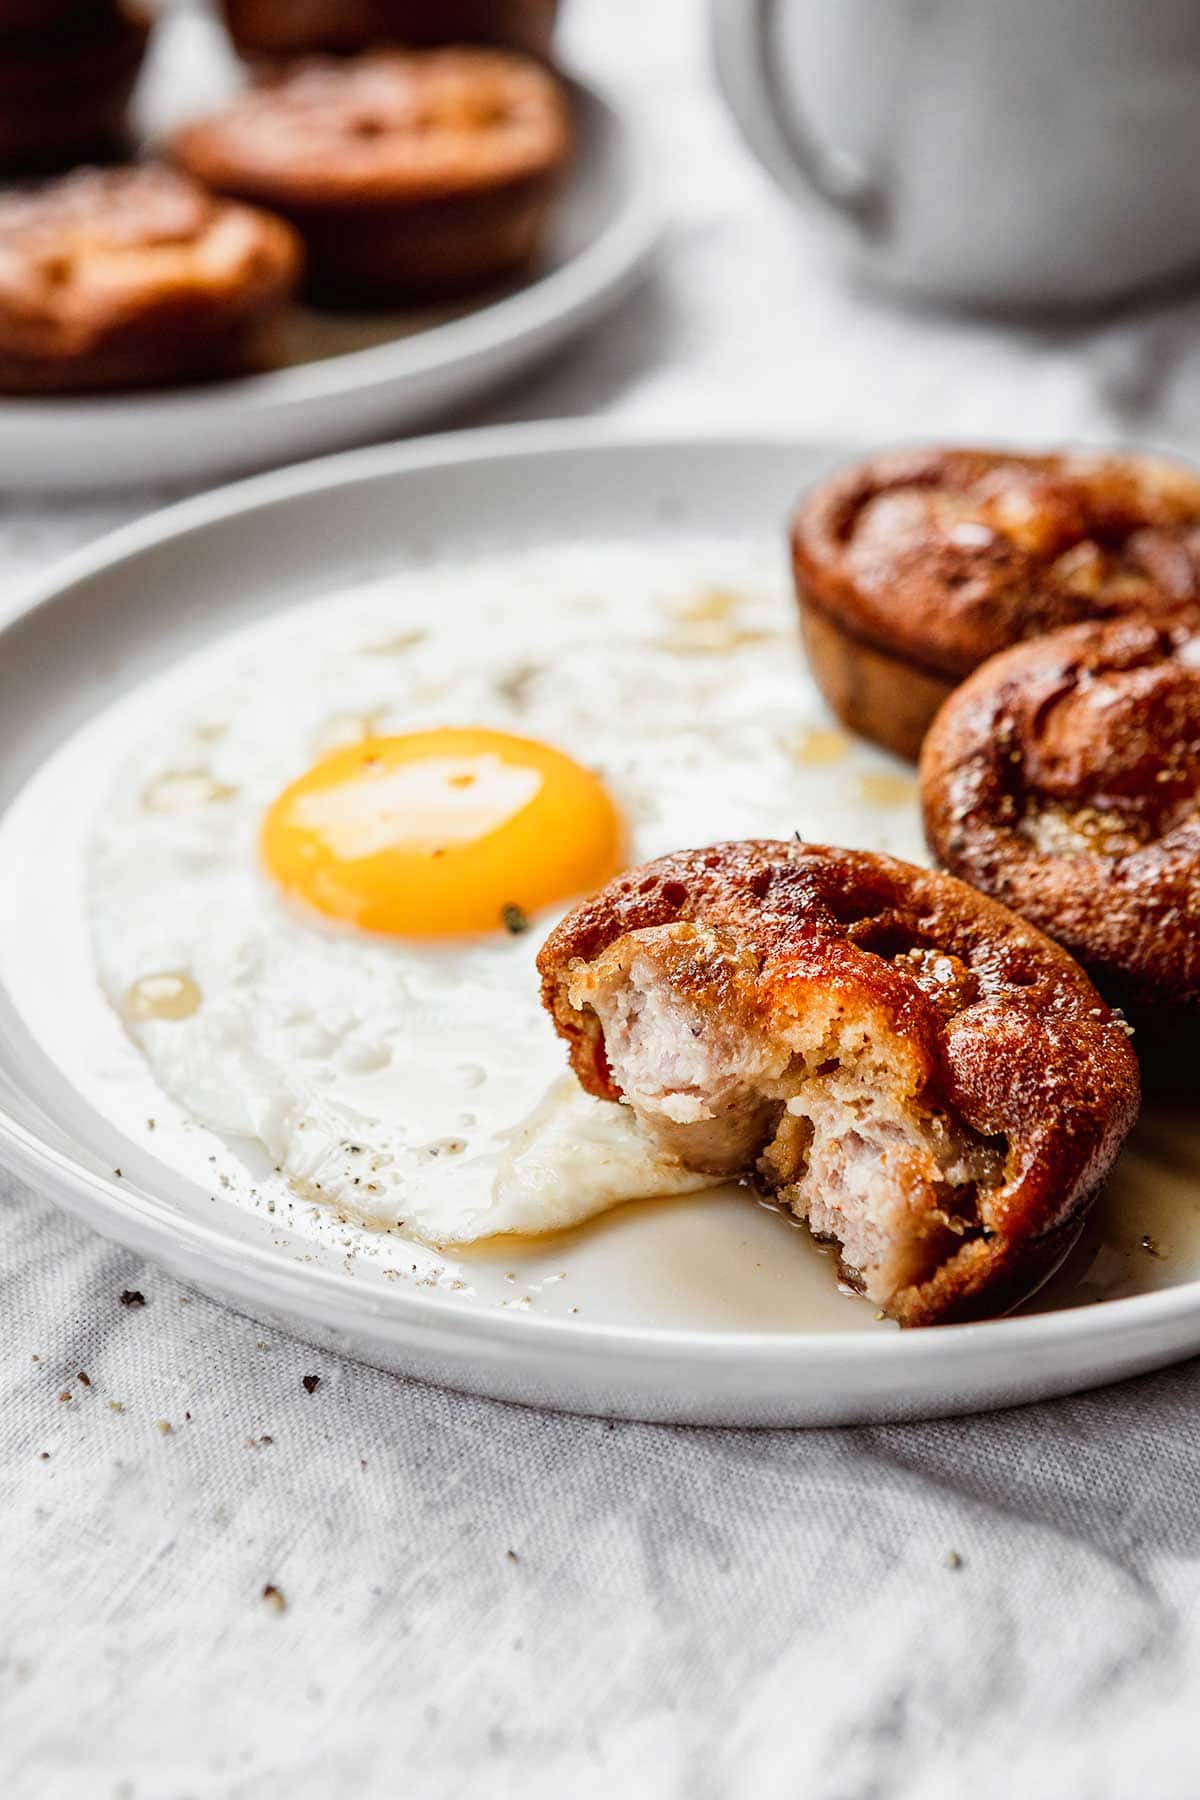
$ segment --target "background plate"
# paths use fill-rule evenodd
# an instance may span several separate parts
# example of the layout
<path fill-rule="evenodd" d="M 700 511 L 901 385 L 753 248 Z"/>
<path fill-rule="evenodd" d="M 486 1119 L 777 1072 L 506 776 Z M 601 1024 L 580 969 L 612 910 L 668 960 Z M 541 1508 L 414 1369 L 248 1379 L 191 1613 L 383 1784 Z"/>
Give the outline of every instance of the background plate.
<path fill-rule="evenodd" d="M 1078 1252 L 1023 1317 L 907 1335 L 874 1324 L 862 1303 L 843 1299 L 807 1242 L 736 1194 L 630 1210 L 577 1235 L 569 1266 L 590 1300 L 576 1318 L 387 1281 L 378 1260 L 346 1254 L 345 1233 L 314 1236 L 208 1193 L 111 1121 L 73 1071 L 65 1045 L 97 1003 L 79 947 L 62 940 L 62 995 L 54 1031 L 40 1017 L 50 997 L 30 994 L 27 919 L 51 902 L 40 876 L 64 834 L 63 820 L 28 804 L 72 733 L 141 682 L 235 626 L 379 573 L 598 538 L 666 545 L 681 535 L 747 540 L 786 582 L 781 525 L 795 492 L 834 460 L 833 448 L 792 442 L 644 441 L 580 426 L 529 426 L 370 450 L 287 471 L 189 502 L 113 535 L 44 579 L 0 638 L 0 1152 L 14 1170 L 97 1227 L 246 1313 L 377 1365 L 511 1399 L 571 1409 L 683 1422 L 782 1424 L 906 1418 L 1045 1397 L 1143 1371 L 1200 1348 L 1200 1133 L 1186 1113 L 1148 1112 Z M 758 1330 L 764 1313 L 729 1275 L 752 1241 L 789 1310 L 792 1329 Z M 866 745 L 852 752 L 859 782 L 911 784 L 911 775 Z M 539 1247 L 513 1262 L 521 1284 L 537 1280 Z"/>
<path fill-rule="evenodd" d="M 277 369 L 228 381 L 131 395 L 0 400 L 0 487 L 7 491 L 81 491 L 222 476 L 415 427 L 510 378 L 598 318 L 629 289 L 654 248 L 658 217 L 633 130 L 608 100 L 573 82 L 579 141 L 576 163 L 540 268 L 524 283 L 448 310 L 345 313 L 292 308 L 279 334 Z M 243 77 L 217 25 L 206 13 L 170 13 L 157 28 L 139 102 L 150 142 L 179 120 L 220 101 Z"/>

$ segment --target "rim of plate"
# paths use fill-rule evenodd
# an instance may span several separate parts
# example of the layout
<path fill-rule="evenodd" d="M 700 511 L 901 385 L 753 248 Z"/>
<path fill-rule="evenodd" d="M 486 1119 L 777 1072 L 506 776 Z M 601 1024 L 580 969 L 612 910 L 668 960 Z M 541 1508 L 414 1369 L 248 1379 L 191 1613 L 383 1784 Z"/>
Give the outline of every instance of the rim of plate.
<path fill-rule="evenodd" d="M 271 1248 L 228 1239 L 219 1228 L 177 1213 L 165 1203 L 86 1167 L 0 1108 L 0 1161 L 25 1178 L 52 1177 L 85 1205 L 70 1210 L 110 1223 L 112 1236 L 152 1258 L 186 1248 L 224 1291 L 252 1304 L 302 1303 L 333 1328 L 423 1326 L 487 1342 L 508 1343 L 533 1336 L 576 1352 L 592 1347 L 633 1357 L 671 1351 L 705 1363 L 736 1360 L 859 1365 L 884 1360 L 895 1372 L 948 1358 L 973 1360 L 1002 1350 L 1010 1356 L 1038 1356 L 1056 1345 L 1109 1335 L 1113 1329 L 1158 1328 L 1200 1310 L 1200 1277 L 1167 1289 L 1054 1311 L 882 1336 L 876 1332 L 743 1332 L 578 1321 L 475 1309 L 436 1294 L 418 1295 L 393 1287 L 371 1295 L 340 1270 L 290 1263 Z M 513 454 L 534 458 L 581 452 L 601 455 L 636 449 L 682 454 L 699 446 L 736 451 L 855 452 L 855 442 L 806 439 L 784 431 L 732 432 L 721 429 L 674 431 L 598 421 L 557 420 L 444 433 L 411 442 L 341 452 L 236 482 L 161 509 L 101 537 L 25 585 L 17 606 L 0 627 L 0 656 L 14 627 L 76 584 L 189 532 L 319 490 L 350 486 L 362 479 L 496 460 Z"/>
<path fill-rule="evenodd" d="M 581 79 L 568 69 L 566 82 L 585 102 L 605 112 L 624 140 L 629 184 L 619 208 L 592 239 L 559 266 L 537 277 L 527 286 L 481 306 L 477 310 L 406 336 L 321 358 L 198 385 L 158 391 L 52 397 L 55 415 L 65 423 L 103 422 L 105 415 L 203 412 L 230 402 L 268 412 L 339 393 L 352 393 L 399 372 L 408 377 L 427 376 L 534 333 L 589 304 L 597 294 L 614 290 L 640 268 L 657 245 L 663 226 L 663 214 L 644 129 L 604 83 Z M 28 399 L 5 398 L 3 411 L 11 428 L 48 419 L 46 396 Z"/>

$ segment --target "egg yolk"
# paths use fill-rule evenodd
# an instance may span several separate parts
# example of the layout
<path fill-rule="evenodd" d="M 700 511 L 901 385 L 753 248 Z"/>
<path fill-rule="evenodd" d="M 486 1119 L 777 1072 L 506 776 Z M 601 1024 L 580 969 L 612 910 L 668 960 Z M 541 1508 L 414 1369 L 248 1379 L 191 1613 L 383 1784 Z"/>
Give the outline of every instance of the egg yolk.
<path fill-rule="evenodd" d="M 400 736 L 371 738 L 328 755 L 285 790 L 267 810 L 260 841 L 267 870 L 285 891 L 323 913 L 363 929 L 403 936 L 430 937 L 521 927 L 523 915 L 602 886 L 620 867 L 620 817 L 601 780 L 567 756 L 542 743 L 484 729 L 440 729 Z"/>

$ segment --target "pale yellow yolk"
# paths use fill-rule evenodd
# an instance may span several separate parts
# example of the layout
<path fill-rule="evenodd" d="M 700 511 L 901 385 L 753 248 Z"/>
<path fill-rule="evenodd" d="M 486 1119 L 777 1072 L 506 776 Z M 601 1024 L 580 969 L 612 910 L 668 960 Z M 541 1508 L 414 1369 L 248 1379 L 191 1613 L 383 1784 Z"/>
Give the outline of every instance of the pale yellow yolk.
<path fill-rule="evenodd" d="M 620 867 L 621 827 L 617 811 L 600 779 L 565 755 L 538 742 L 484 729 L 440 729 L 395 737 L 370 738 L 325 757 L 284 791 L 266 813 L 260 842 L 268 873 L 291 895 L 333 918 L 369 930 L 403 936 L 433 937 L 520 927 L 521 916 L 601 887 Z"/>

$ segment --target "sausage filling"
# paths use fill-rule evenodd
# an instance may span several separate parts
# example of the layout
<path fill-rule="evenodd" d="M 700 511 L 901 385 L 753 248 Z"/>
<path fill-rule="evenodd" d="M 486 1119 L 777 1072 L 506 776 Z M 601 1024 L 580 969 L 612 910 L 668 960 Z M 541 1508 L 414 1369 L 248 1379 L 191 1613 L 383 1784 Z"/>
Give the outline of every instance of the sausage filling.
<path fill-rule="evenodd" d="M 611 1080 L 657 1142 L 689 1168 L 752 1182 L 804 1220 L 817 1238 L 837 1244 L 846 1280 L 885 1309 L 902 1290 L 925 1281 L 965 1240 L 985 1232 L 978 1200 L 1005 1180 L 1005 1146 L 979 1137 L 929 1097 L 913 1046 L 879 1009 L 823 984 L 797 982 L 783 1005 L 776 995 L 768 1029 L 754 1004 L 754 958 L 714 935 L 676 927 L 630 933 L 591 964 L 576 964 L 569 980 L 570 1003 L 595 1017 Z"/>

